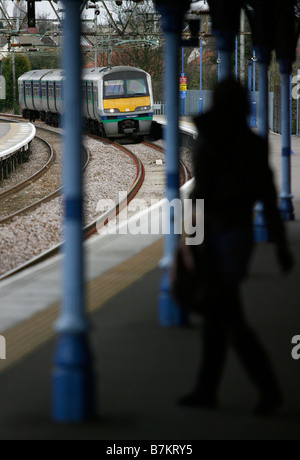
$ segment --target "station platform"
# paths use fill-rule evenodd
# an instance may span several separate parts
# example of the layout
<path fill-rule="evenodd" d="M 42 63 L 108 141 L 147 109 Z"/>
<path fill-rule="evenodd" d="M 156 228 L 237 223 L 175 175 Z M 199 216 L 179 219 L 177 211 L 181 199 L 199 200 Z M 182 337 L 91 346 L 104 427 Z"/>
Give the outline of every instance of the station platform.
<path fill-rule="evenodd" d="M 9 158 L 16 152 L 23 148 L 27 149 L 28 144 L 30 143 L 35 136 L 36 132 L 35 128 L 32 124 L 28 123 L 0 123 L 0 161 L 5 160 Z"/>
<path fill-rule="evenodd" d="M 254 417 L 251 411 L 256 401 L 256 393 L 232 353 L 228 361 L 220 395 L 221 407 L 216 412 L 181 408 L 176 405 L 177 398 L 191 389 L 196 373 L 199 360 L 199 321 L 193 317 L 190 329 L 164 329 L 159 327 L 157 321 L 157 302 L 161 273 L 157 268 L 145 274 L 138 273 L 149 258 L 153 260 L 160 257 L 159 243 L 119 267 L 119 271 L 130 275 L 132 282 L 135 276 L 139 278 L 104 304 L 101 309 L 92 315 L 92 347 L 95 357 L 95 368 L 98 380 L 99 421 L 81 425 L 62 425 L 51 422 L 50 415 L 51 385 L 51 370 L 56 340 L 49 341 L 12 367 L 0 375 L 0 439 L 19 440 L 141 440 L 172 441 L 176 444 L 181 440 L 300 440 L 300 361 L 294 361 L 291 356 L 291 338 L 300 332 L 299 310 L 300 242 L 300 222 L 289 225 L 293 251 L 297 260 L 297 268 L 289 278 L 282 278 L 277 269 L 272 251 L 268 246 L 260 246 L 253 262 L 252 275 L 244 288 L 244 298 L 249 318 L 263 339 L 273 360 L 286 396 L 286 404 L 278 414 L 271 418 Z M 99 284 L 98 306 L 102 305 L 102 295 L 107 295 Z"/>
<path fill-rule="evenodd" d="M 80 425 L 60 425 L 51 422 L 50 413 L 51 389 L 51 371 L 56 341 L 53 326 L 58 314 L 61 286 L 60 257 L 56 258 L 0 284 L 0 332 L 7 340 L 7 360 L 0 361 L 0 437 L 4 440 L 61 440 L 174 440 L 178 445 L 178 440 L 300 440 L 300 362 L 292 359 L 292 338 L 300 333 L 299 297 L 300 253 L 300 139 L 294 139 L 293 172 L 295 203 L 297 221 L 288 224 L 291 247 L 297 263 L 294 272 L 286 278 L 281 275 L 277 266 L 272 245 L 258 245 L 252 265 L 251 274 L 243 289 L 244 301 L 250 323 L 254 325 L 270 353 L 286 396 L 286 402 L 282 410 L 273 418 L 259 418 L 252 415 L 257 395 L 232 353 L 228 361 L 220 395 L 221 407 L 216 412 L 181 408 L 175 404 L 178 398 L 192 389 L 200 357 L 199 332 L 202 320 L 192 316 L 190 328 L 166 329 L 158 326 L 158 298 L 161 273 L 158 265 L 162 255 L 163 244 L 160 235 L 134 237 L 123 234 L 121 241 L 115 236 L 93 238 L 87 243 L 88 263 L 88 308 L 91 314 L 92 331 L 91 336 L 97 381 L 99 419 L 92 423 Z M 280 169 L 280 137 L 271 134 L 272 162 L 278 182 Z"/>

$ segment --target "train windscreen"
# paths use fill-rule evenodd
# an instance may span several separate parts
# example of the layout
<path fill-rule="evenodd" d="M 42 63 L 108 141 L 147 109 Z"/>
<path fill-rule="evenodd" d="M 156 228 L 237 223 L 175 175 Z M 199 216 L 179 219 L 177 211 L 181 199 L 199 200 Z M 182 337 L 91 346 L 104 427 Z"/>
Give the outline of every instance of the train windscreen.
<path fill-rule="evenodd" d="M 141 73 L 135 73 L 123 72 L 116 74 L 112 74 L 105 78 L 104 79 L 104 99 L 119 98 L 123 98 L 140 97 L 149 96 L 149 90 L 147 80 Z"/>

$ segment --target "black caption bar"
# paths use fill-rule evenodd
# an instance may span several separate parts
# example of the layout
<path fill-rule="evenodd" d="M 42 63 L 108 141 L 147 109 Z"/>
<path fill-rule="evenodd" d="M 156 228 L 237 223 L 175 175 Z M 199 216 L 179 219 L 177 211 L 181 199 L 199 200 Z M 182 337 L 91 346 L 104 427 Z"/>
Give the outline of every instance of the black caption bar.
<path fill-rule="evenodd" d="M 100 446 L 101 454 L 106 455 L 108 459 L 113 456 L 126 456 L 132 458 L 144 458 L 148 456 L 155 457 L 166 456 L 176 456 L 192 458 L 195 456 L 199 457 L 200 453 L 201 453 L 199 441 L 110 441 L 101 441 Z"/>

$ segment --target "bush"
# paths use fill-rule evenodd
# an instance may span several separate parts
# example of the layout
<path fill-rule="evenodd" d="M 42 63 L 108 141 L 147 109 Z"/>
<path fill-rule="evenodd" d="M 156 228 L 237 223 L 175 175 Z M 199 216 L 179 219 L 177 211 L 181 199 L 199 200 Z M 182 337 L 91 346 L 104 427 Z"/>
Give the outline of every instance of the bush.
<path fill-rule="evenodd" d="M 0 106 L 1 110 L 12 110 L 16 113 L 19 113 L 19 105 L 18 82 L 18 78 L 23 74 L 31 69 L 30 62 L 28 58 L 23 56 L 18 56 L 16 53 L 15 58 L 15 67 L 16 89 L 16 101 L 14 101 L 14 97 L 13 95 L 14 91 L 13 84 L 13 62 L 11 56 L 7 58 L 2 61 L 2 73 L 5 78 L 6 82 L 6 100 L 0 101 Z"/>

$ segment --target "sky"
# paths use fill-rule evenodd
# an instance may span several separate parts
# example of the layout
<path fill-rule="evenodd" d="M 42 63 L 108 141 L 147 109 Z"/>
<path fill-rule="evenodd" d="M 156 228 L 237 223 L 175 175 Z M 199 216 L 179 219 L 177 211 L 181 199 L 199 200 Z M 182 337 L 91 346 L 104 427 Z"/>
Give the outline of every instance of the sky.
<path fill-rule="evenodd" d="M 37 13 L 41 13 L 42 14 L 47 13 L 54 17 L 53 11 L 48 1 L 39 1 L 41 2 L 36 2 L 36 9 Z M 11 15 L 13 11 L 14 7 L 14 5 L 17 5 L 17 1 L 15 0 L 11 0 L 9 1 L 5 1 L 5 5 L 8 12 Z M 24 2 L 22 2 L 23 4 L 21 7 L 22 9 L 24 8 Z M 25 5 L 25 10 L 26 8 L 26 3 Z"/>
<path fill-rule="evenodd" d="M 37 18 L 39 15 L 43 15 L 47 14 L 48 19 L 57 19 L 54 12 L 48 1 L 36 1 L 36 12 Z M 88 20 L 94 20 L 94 16 L 95 8 L 91 9 L 87 9 L 85 8 L 82 15 L 83 19 Z M 17 5 L 17 0 L 8 0 L 4 2 L 7 10 L 10 15 L 12 15 L 15 5 Z M 98 6 L 103 12 L 103 17 L 107 17 L 106 12 L 105 14 L 104 8 L 101 1 L 98 1 Z M 64 3 L 60 1 L 57 3 L 53 3 L 54 7 L 63 9 Z M 20 5 L 22 9 L 26 11 L 27 7 L 27 2 L 23 1 Z M 101 20 L 102 14 L 98 18 L 98 22 Z M 108 8 L 110 3 L 107 3 Z"/>
<path fill-rule="evenodd" d="M 48 14 L 50 19 L 55 17 L 55 15 L 48 1 L 37 1 L 36 4 L 36 9 L 37 15 L 42 14 L 40 15 L 47 14 Z M 14 8 L 14 4 L 18 4 L 16 0 L 9 0 L 5 2 L 6 7 L 10 15 L 11 14 L 12 14 Z M 84 15 L 88 16 L 90 18 L 94 17 L 94 10 L 88 10 L 84 9 Z M 59 1 L 58 4 L 53 3 L 56 8 L 58 7 L 62 8 L 63 4 Z M 26 9 L 26 5 L 25 3 L 25 7 Z M 23 4 L 24 6 L 24 1 Z"/>

